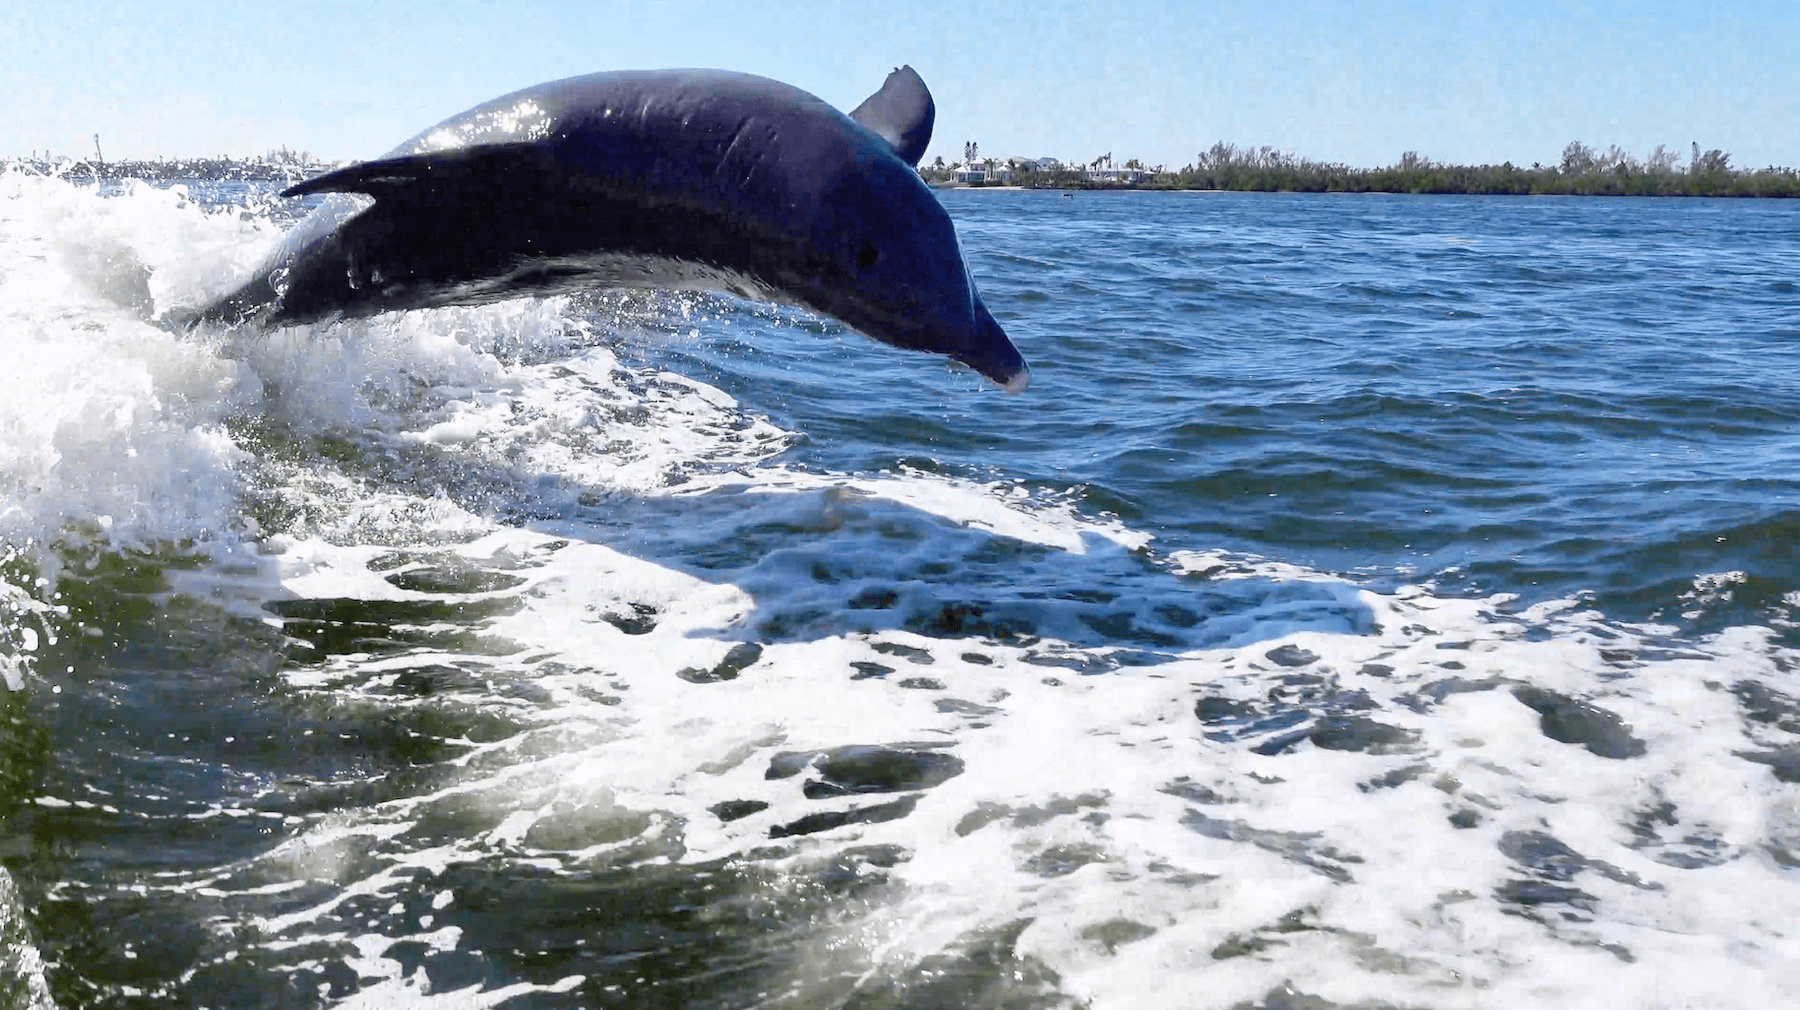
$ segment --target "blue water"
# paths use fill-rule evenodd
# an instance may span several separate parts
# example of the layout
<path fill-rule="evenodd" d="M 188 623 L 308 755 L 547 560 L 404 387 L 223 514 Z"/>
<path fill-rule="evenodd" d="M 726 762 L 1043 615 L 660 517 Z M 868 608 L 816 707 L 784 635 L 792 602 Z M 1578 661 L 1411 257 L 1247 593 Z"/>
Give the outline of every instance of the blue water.
<path fill-rule="evenodd" d="M 1800 204 L 1770 201 L 942 191 L 987 304 L 1033 366 L 1031 389 L 1009 396 L 937 358 L 893 350 L 806 312 L 706 295 L 599 293 L 267 332 L 173 331 L 156 320 L 226 290 L 299 212 L 256 184 L 83 187 L 13 175 L 0 189 L 0 669 L 19 684 L 0 693 L 0 1000 L 2 1007 L 1229 1007 L 1771 1006 L 1800 985 L 1800 477 Z"/>
<path fill-rule="evenodd" d="M 1021 478 L 1035 486 L 1077 489 L 1085 506 L 1155 533 L 1162 547 L 1246 551 L 1344 573 L 1431 578 L 1452 592 L 1516 592 L 1528 601 L 1592 591 L 1609 612 L 1637 619 L 1662 613 L 1698 572 L 1746 571 L 1753 587 L 1734 620 L 1800 586 L 1795 534 L 1800 523 L 1800 388 L 1784 378 L 1800 373 L 1800 208 L 1784 202 L 1179 193 L 946 192 L 986 299 L 1034 366 L 1031 395 L 969 397 L 934 380 L 936 363 L 849 350 L 823 355 L 807 333 L 787 340 L 709 344 L 695 352 L 696 372 L 810 437 L 795 457 L 826 471 L 878 470 L 904 458 L 944 472 Z"/>

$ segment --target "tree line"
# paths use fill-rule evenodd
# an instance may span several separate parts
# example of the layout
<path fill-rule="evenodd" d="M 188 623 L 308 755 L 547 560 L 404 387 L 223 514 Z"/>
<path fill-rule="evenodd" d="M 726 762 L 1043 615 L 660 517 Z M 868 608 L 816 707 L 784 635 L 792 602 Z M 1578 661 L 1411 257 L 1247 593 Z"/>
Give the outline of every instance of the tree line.
<path fill-rule="evenodd" d="M 1679 155 L 1660 145 L 1642 160 L 1614 145 L 1602 152 L 1577 141 L 1566 146 L 1557 165 L 1453 165 L 1407 152 L 1394 165 L 1367 169 L 1306 159 L 1268 147 L 1241 147 L 1221 141 L 1197 156 L 1195 162 L 1173 171 L 1160 170 L 1138 183 L 1091 180 L 1081 165 L 1043 172 L 1023 162 L 1014 169 L 1011 184 L 1028 188 L 1137 189 L 1191 189 L 1284 192 L 1639 196 L 1800 197 L 1800 172 L 1790 168 L 1737 169 L 1730 165 L 1730 154 L 1721 150 L 1702 151 L 1696 143 L 1685 167 Z"/>

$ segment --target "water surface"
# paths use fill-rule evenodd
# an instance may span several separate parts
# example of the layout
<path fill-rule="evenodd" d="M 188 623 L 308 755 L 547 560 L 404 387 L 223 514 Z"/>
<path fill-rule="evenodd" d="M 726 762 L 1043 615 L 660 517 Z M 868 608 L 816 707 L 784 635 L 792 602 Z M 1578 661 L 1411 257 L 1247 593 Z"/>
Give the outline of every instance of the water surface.
<path fill-rule="evenodd" d="M 1800 983 L 1800 684 L 1796 684 L 1800 208 L 1776 202 L 1215 194 L 943 192 L 986 300 L 1034 367 L 1031 391 L 1008 397 L 934 358 L 897 352 L 801 311 L 704 296 L 600 293 L 274 331 L 171 333 L 155 319 L 229 290 L 296 215 L 256 185 L 88 188 L 14 173 L 0 179 L 0 657 L 13 688 L 0 695 L 0 989 L 15 1006 L 793 1007 L 1776 1006 Z"/>

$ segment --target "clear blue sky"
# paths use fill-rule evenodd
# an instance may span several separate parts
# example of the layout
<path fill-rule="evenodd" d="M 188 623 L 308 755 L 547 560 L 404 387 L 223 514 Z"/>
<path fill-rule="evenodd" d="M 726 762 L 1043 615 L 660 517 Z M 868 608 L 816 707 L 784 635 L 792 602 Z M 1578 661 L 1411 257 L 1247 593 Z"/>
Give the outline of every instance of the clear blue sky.
<path fill-rule="evenodd" d="M 1690 141 L 1732 152 L 1734 166 L 1800 165 L 1800 3 L 1347 3 L 988 0 L 984 2 L 603 2 L 232 2 L 53 3 L 0 0 L 0 155 L 89 152 L 97 131 L 108 158 L 257 153 L 284 145 L 332 158 L 366 158 L 475 103 L 536 82 L 607 69 L 695 66 L 736 69 L 783 79 L 848 110 L 875 88 L 894 65 L 911 62 L 931 87 L 940 109 L 930 157 L 959 158 L 964 140 L 978 140 L 984 156 L 1046 155 L 1086 160 L 1105 152 L 1178 167 L 1218 139 L 1366 166 L 1391 164 L 1407 149 L 1451 163 L 1557 161 L 1567 141 L 1619 145 L 1640 156 L 1660 142 L 1686 155 Z"/>

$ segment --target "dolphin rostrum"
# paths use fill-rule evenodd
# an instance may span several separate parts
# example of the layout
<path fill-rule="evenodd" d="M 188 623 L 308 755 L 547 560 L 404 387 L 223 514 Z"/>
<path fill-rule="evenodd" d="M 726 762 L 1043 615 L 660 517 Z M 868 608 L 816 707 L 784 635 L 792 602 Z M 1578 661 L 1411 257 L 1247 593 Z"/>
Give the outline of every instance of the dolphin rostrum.
<path fill-rule="evenodd" d="M 759 76 L 713 70 L 611 71 L 547 83 L 481 104 L 420 134 L 379 160 L 356 164 L 293 186 L 282 195 L 332 194 L 283 241 L 245 285 L 202 311 L 200 320 L 280 325 L 592 288 L 639 287 L 706 289 L 805 306 L 894 346 L 945 354 L 1015 392 L 1030 380 L 1022 357 L 982 302 L 965 264 L 951 219 L 914 168 L 930 140 L 936 106 L 917 72 L 903 66 L 849 116 L 797 88 Z"/>

